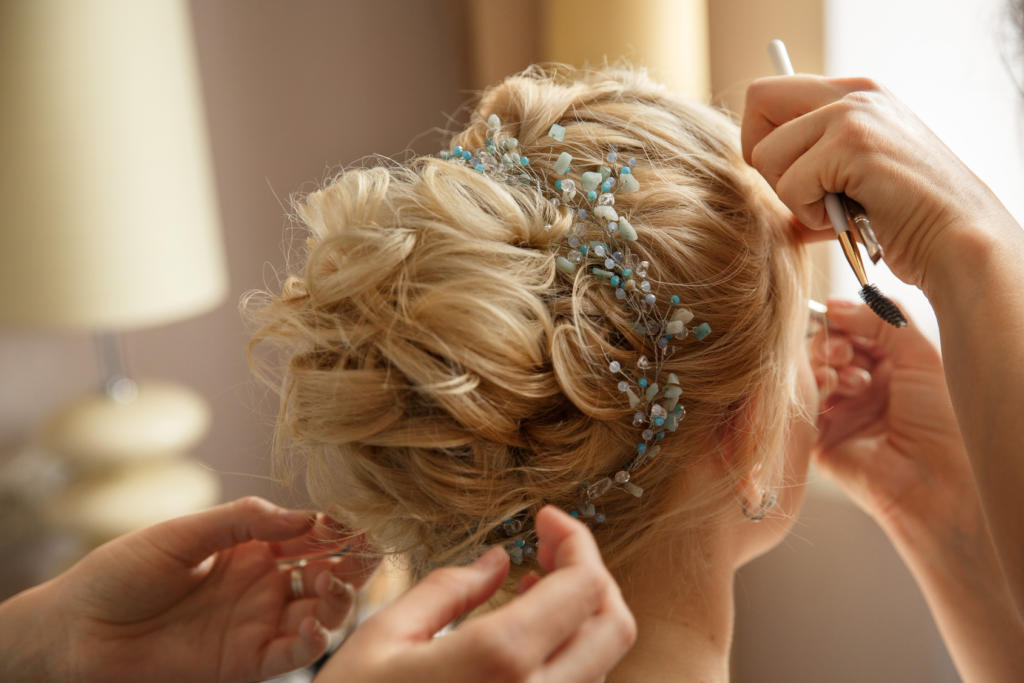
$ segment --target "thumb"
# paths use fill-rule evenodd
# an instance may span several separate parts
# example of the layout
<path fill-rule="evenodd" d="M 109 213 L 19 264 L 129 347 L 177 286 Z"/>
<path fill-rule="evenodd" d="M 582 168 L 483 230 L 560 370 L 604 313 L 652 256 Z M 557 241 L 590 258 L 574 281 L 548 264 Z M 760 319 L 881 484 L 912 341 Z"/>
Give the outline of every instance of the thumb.
<path fill-rule="evenodd" d="M 195 566 L 214 553 L 253 540 L 280 541 L 292 538 L 304 533 L 312 527 L 315 518 L 311 512 L 281 508 L 259 497 L 251 496 L 210 508 L 202 512 L 170 520 L 136 532 L 144 539 L 189 567 Z"/>
<path fill-rule="evenodd" d="M 447 567 L 433 571 L 417 585 L 373 617 L 374 628 L 379 629 L 383 639 L 392 640 L 408 639 L 418 641 L 429 639 L 445 626 L 482 604 L 493 595 L 502 584 L 509 570 L 509 557 L 503 548 L 496 547 L 491 549 L 470 565 L 462 567 Z"/>

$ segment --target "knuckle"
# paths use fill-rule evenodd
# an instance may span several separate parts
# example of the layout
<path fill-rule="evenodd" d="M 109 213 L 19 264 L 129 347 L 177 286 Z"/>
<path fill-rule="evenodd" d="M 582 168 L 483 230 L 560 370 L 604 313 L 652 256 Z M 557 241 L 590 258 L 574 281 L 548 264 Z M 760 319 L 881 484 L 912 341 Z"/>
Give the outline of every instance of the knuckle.
<path fill-rule="evenodd" d="M 485 680 L 511 683 L 524 680 L 529 673 L 523 660 L 518 654 L 518 649 L 515 645 L 514 640 L 505 629 L 497 628 L 493 627 L 476 631 L 471 645 L 477 652 L 483 671 L 486 671 Z"/>
<path fill-rule="evenodd" d="M 260 497 L 251 495 L 236 500 L 235 504 L 240 511 L 247 515 L 256 515 L 266 513 L 272 509 L 271 503 Z"/>
<path fill-rule="evenodd" d="M 759 142 L 752 149 L 750 153 L 750 165 L 763 175 L 770 184 L 774 184 L 777 180 L 770 166 L 770 160 L 767 154 L 765 145 Z"/>
<path fill-rule="evenodd" d="M 623 603 L 620 609 L 620 615 L 616 622 L 618 626 L 616 633 L 620 645 L 623 649 L 627 649 L 631 647 L 635 644 L 638 634 L 637 624 L 633 615 Z"/>
<path fill-rule="evenodd" d="M 764 99 L 771 85 L 771 81 L 767 78 L 759 78 L 750 83 L 747 87 L 745 94 L 747 106 L 756 105 Z"/>

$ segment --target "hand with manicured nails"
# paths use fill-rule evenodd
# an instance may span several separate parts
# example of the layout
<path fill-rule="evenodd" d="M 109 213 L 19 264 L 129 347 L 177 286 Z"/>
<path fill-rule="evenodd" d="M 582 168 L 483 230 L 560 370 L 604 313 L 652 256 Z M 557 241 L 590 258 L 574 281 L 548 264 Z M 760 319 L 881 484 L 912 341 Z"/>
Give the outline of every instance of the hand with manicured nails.
<path fill-rule="evenodd" d="M 509 570 L 509 558 L 503 549 L 493 548 L 469 566 L 438 569 L 388 607 L 373 616 L 355 631 L 319 674 L 316 682 L 403 683 L 410 681 L 430 681 L 438 683 L 524 681 L 535 683 L 585 683 L 602 680 L 635 642 L 636 624 L 610 574 L 606 571 L 591 533 L 584 525 L 550 505 L 537 513 L 538 561 L 546 575 L 528 574 L 519 585 L 521 595 L 494 611 L 469 620 L 440 639 L 432 636 L 446 625 L 485 602 L 498 590 Z"/>
<path fill-rule="evenodd" d="M 305 511 L 286 510 L 253 496 L 125 535 L 97 548 L 61 576 L 12 598 L 0 607 L 0 665 L 6 680 L 161 681 L 257 681 L 309 665 L 326 651 L 328 640 L 325 628 L 337 627 L 348 612 L 352 593 L 342 582 L 360 585 L 373 569 L 356 557 L 324 557 L 347 542 L 321 516 Z M 279 561 L 313 555 L 302 569 L 305 594 L 297 599 L 292 593 L 289 568 L 279 566 Z"/>
<path fill-rule="evenodd" d="M 815 453 L 817 465 L 883 528 L 919 583 L 964 681 L 1024 680 L 1024 622 L 1014 608 L 1009 582 L 1002 571 L 949 397 L 939 353 L 912 323 L 907 328 L 895 329 L 879 319 L 865 306 L 830 300 L 827 327 L 816 335 L 812 348 L 818 382 L 825 400 L 819 420 L 819 441 Z"/>

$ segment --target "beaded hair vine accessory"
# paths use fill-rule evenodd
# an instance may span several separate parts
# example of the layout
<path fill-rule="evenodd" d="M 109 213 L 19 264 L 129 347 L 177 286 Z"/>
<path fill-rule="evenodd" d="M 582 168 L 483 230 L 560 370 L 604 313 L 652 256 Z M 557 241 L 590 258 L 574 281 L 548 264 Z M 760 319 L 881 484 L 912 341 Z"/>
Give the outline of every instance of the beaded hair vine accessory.
<path fill-rule="evenodd" d="M 607 359 L 607 370 L 634 412 L 633 424 L 640 431 L 635 449 L 623 466 L 608 476 L 580 483 L 579 500 L 569 514 L 600 524 L 606 519 L 593 502 L 613 489 L 620 489 L 639 499 L 644 490 L 633 480 L 658 456 L 665 435 L 675 431 L 685 415 L 679 378 L 672 372 L 663 377 L 663 364 L 674 352 L 675 344 L 691 335 L 699 342 L 712 332 L 707 322 L 688 327 L 695 317 L 676 293 L 669 296 L 666 306 L 657 299 L 648 276 L 652 264 L 633 253 L 631 246 L 639 235 L 626 216 L 615 210 L 616 195 L 637 191 L 640 185 L 631 172 L 637 163 L 635 157 L 620 165 L 616 148 L 610 147 L 604 157 L 607 163 L 577 175 L 571 168 L 573 157 L 562 151 L 552 166 L 558 178 L 551 184 L 530 169 L 530 159 L 521 154 L 517 138 L 501 135 L 502 124 L 496 114 L 488 116 L 485 147 L 470 151 L 458 146 L 440 152 L 440 158 L 471 168 L 504 184 L 532 186 L 553 205 L 571 213 L 575 221 L 566 242 L 555 258 L 556 269 L 574 281 L 578 277 L 596 277 L 613 290 L 616 299 L 635 315 L 633 330 L 651 341 L 651 357 L 641 354 L 633 371 L 623 367 L 619 361 Z M 506 548 L 515 564 L 535 553 L 536 535 L 521 515 L 507 519 L 499 528 L 508 538 Z M 564 141 L 565 128 L 555 122 L 547 134 L 556 141 Z"/>

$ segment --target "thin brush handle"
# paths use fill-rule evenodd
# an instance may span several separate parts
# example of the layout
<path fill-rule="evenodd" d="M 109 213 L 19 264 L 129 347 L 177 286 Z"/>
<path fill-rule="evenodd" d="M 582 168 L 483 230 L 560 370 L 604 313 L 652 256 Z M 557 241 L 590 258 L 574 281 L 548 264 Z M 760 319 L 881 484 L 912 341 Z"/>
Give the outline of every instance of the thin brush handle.
<path fill-rule="evenodd" d="M 868 284 L 863 264 L 858 250 L 852 240 L 848 221 L 841 197 L 834 193 L 826 193 L 824 197 L 824 204 L 828 216 L 848 261 L 862 287 Z M 776 38 L 769 43 L 769 53 L 774 67 L 778 75 L 794 75 L 794 70 L 784 43 Z"/>

